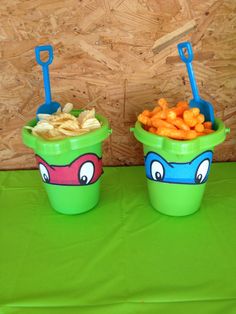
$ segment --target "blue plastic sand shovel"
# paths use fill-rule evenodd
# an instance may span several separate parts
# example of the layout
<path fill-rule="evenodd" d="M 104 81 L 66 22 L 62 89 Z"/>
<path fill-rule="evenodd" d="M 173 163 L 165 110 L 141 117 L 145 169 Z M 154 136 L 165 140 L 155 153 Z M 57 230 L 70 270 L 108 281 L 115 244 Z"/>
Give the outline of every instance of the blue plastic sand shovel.
<path fill-rule="evenodd" d="M 213 125 L 214 123 L 214 110 L 212 105 L 208 102 L 200 98 L 195 78 L 194 73 L 192 66 L 193 54 L 192 47 L 190 43 L 191 42 L 185 42 L 178 44 L 178 50 L 181 60 L 186 64 L 191 87 L 193 96 L 193 98 L 190 102 L 189 106 L 192 108 L 195 107 L 199 108 L 201 113 L 204 114 L 206 122 L 207 121 L 211 121 Z M 188 55 L 184 54 L 184 49 L 186 49 Z"/>
<path fill-rule="evenodd" d="M 48 45 L 44 45 L 46 46 L 39 46 L 35 47 L 35 51 L 36 59 L 37 63 L 41 65 L 42 66 L 45 94 L 45 103 L 39 107 L 38 108 L 36 115 L 40 113 L 47 114 L 51 114 L 57 111 L 58 108 L 61 107 L 59 103 L 55 102 L 52 102 L 51 97 L 51 90 L 50 85 L 49 70 L 48 66 L 52 63 L 53 59 L 53 50 L 52 46 Z M 48 60 L 44 62 L 44 61 L 41 60 L 40 56 L 40 52 L 48 52 Z"/>

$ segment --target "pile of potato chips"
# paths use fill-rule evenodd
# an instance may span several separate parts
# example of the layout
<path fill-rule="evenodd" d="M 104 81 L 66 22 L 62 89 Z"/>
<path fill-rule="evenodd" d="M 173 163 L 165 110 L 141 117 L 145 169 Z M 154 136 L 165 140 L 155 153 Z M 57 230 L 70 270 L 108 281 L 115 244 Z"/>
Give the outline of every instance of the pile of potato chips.
<path fill-rule="evenodd" d="M 95 109 L 89 110 L 85 110 L 80 113 L 78 117 L 73 116 L 70 112 L 73 108 L 73 106 L 71 103 L 67 103 L 62 110 L 60 107 L 57 112 L 53 114 L 38 114 L 39 121 L 34 127 L 26 126 L 24 127 L 31 130 L 33 135 L 37 136 L 49 141 L 63 139 L 63 138 L 76 136 L 84 134 L 101 127 L 101 124 L 95 116 Z"/>

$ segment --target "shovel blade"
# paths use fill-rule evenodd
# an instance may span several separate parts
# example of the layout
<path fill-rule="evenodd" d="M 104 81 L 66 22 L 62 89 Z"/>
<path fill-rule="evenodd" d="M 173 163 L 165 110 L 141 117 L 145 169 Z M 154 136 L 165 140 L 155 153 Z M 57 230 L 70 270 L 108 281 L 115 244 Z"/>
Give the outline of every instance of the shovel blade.
<path fill-rule="evenodd" d="M 214 115 L 214 110 L 212 104 L 202 99 L 199 99 L 201 100 L 197 102 L 192 99 L 189 104 L 190 108 L 196 107 L 199 108 L 201 113 L 204 114 L 205 118 L 205 121 L 211 121 L 214 126 L 214 120 L 215 122 Z"/>
<path fill-rule="evenodd" d="M 46 103 L 40 106 L 37 111 L 36 113 L 36 117 L 39 114 L 51 114 L 55 113 L 58 109 L 59 108 L 61 107 L 59 103 L 55 102 L 51 102 L 50 104 L 46 104 Z M 38 121 L 38 118 L 37 119 Z"/>

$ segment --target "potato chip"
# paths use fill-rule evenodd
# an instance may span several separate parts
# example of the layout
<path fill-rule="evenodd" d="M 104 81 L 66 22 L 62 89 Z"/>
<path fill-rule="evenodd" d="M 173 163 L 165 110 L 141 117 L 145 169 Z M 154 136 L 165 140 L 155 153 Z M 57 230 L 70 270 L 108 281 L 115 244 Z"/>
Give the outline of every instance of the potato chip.
<path fill-rule="evenodd" d="M 79 124 L 82 125 L 86 120 L 90 119 L 95 118 L 95 110 L 94 108 L 90 110 L 86 110 L 82 112 L 81 112 L 77 119 L 78 119 Z"/>
<path fill-rule="evenodd" d="M 66 136 L 58 131 L 59 130 L 52 129 L 54 130 L 50 130 L 48 133 L 44 133 L 39 136 L 43 137 L 46 140 L 55 140 L 64 139 Z"/>
<path fill-rule="evenodd" d="M 34 131 L 38 132 L 42 132 L 43 133 L 54 128 L 53 125 L 50 124 L 50 123 L 42 121 L 38 121 L 40 122 L 34 127 Z"/>
<path fill-rule="evenodd" d="M 77 121 L 69 120 L 67 120 L 63 122 L 59 125 L 59 127 L 57 128 L 61 129 L 61 128 L 69 130 L 76 130 L 80 129 L 79 125 L 78 125 Z"/>
<path fill-rule="evenodd" d="M 68 113 L 60 113 L 62 114 L 52 115 L 51 114 L 51 119 L 50 117 L 49 121 L 54 122 L 58 122 L 68 120 L 72 120 L 76 121 L 77 119 L 76 117 Z"/>
<path fill-rule="evenodd" d="M 93 118 L 85 120 L 81 126 L 82 128 L 95 129 L 100 128 L 101 126 L 99 121 L 95 118 Z"/>
<path fill-rule="evenodd" d="M 50 114 L 37 114 L 38 119 L 41 120 L 49 120 L 51 116 Z"/>
<path fill-rule="evenodd" d="M 60 126 L 59 129 L 61 133 L 66 135 L 69 136 L 75 136 L 87 133 L 89 131 L 86 129 L 70 130 L 61 128 Z"/>
<path fill-rule="evenodd" d="M 61 106 L 60 108 L 59 106 L 56 112 L 56 114 L 58 114 L 62 112 Z"/>
<path fill-rule="evenodd" d="M 69 103 L 67 103 L 64 107 L 62 111 L 62 112 L 66 113 L 70 113 L 70 110 L 71 112 L 73 108 L 73 104 Z"/>

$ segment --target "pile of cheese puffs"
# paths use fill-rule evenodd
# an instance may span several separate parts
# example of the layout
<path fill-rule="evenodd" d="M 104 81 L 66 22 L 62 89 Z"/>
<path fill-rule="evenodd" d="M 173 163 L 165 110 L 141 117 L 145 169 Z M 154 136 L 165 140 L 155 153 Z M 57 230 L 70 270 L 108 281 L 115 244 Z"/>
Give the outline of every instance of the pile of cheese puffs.
<path fill-rule="evenodd" d="M 176 106 L 170 108 L 165 98 L 158 99 L 157 105 L 152 111 L 148 110 L 144 110 L 138 117 L 138 121 L 142 124 L 144 129 L 149 132 L 155 134 L 173 139 L 180 140 L 189 140 L 197 138 L 198 136 L 202 136 L 207 135 L 214 132 L 212 128 L 212 123 L 208 121 L 205 121 L 205 118 L 203 114 L 201 114 L 199 108 L 190 108 L 186 101 L 182 101 L 178 102 Z"/>

